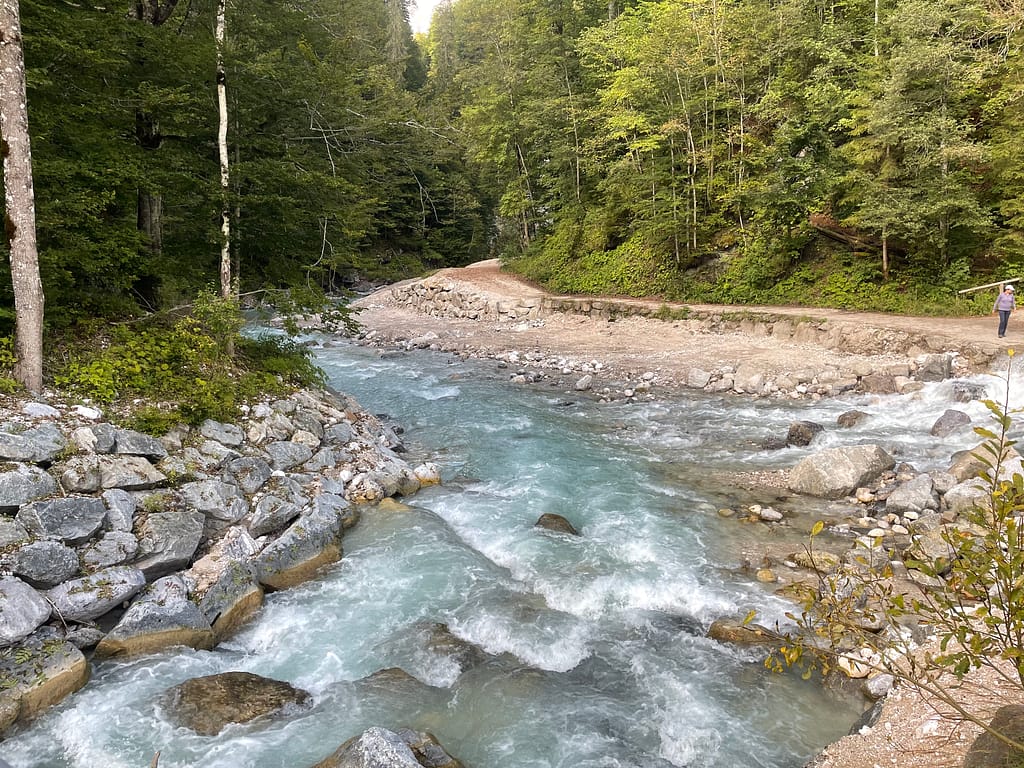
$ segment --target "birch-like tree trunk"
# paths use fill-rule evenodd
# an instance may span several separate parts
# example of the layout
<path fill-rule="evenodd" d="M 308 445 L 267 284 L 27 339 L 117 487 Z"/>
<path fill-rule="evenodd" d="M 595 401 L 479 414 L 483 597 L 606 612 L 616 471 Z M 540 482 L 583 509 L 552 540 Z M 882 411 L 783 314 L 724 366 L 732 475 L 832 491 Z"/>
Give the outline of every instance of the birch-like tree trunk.
<path fill-rule="evenodd" d="M 220 169 L 221 201 L 221 245 L 220 280 L 221 296 L 226 299 L 230 298 L 233 294 L 230 246 L 231 220 L 229 202 L 229 159 L 227 142 L 228 122 L 228 113 L 224 59 L 224 52 L 226 32 L 226 0 L 218 0 L 215 35 L 216 45 L 216 84 L 219 113 L 218 146 Z"/>
<path fill-rule="evenodd" d="M 37 392 L 42 389 L 42 341 L 44 298 L 38 263 L 30 139 L 28 129 L 27 102 L 19 0 L 0 0 L 0 135 L 2 139 L 3 170 L 5 189 L 5 233 L 10 255 L 15 307 L 15 379 L 30 391 Z"/>

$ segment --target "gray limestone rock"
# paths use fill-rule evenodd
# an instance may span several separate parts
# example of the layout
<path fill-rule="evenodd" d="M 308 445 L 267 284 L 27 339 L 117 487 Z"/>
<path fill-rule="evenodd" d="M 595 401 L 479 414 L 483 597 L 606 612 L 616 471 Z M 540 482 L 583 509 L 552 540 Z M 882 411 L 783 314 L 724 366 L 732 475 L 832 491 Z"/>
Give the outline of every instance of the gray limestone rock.
<path fill-rule="evenodd" d="M 236 448 L 242 445 L 244 438 L 244 434 L 241 428 L 237 425 L 218 422 L 208 418 L 200 427 L 200 433 L 205 437 L 232 448 Z"/>
<path fill-rule="evenodd" d="M 43 540 L 32 542 L 21 546 L 4 558 L 4 564 L 16 575 L 37 589 L 48 589 L 77 575 L 80 568 L 79 558 L 75 550 L 58 541 Z"/>
<path fill-rule="evenodd" d="M 933 479 L 928 474 L 921 474 L 900 485 L 890 493 L 886 500 L 885 512 L 902 515 L 908 512 L 922 513 L 937 510 L 939 506 L 939 497 L 935 489 Z"/>
<path fill-rule="evenodd" d="M 827 449 L 804 459 L 789 472 L 789 488 L 796 492 L 831 499 L 841 498 L 852 493 L 855 489 L 869 484 L 895 465 L 894 459 L 878 445 L 858 445 Z"/>
<path fill-rule="evenodd" d="M 315 498 L 313 504 L 315 512 L 328 516 L 334 515 L 340 520 L 343 528 L 348 529 L 355 525 L 358 520 L 359 514 L 358 508 L 341 496 L 333 493 L 324 492 Z"/>
<path fill-rule="evenodd" d="M 91 429 L 95 437 L 94 444 L 94 449 L 96 453 L 106 454 L 113 453 L 115 449 L 116 439 L 116 430 L 114 426 L 108 423 L 92 425 Z"/>
<path fill-rule="evenodd" d="M 21 523 L 14 519 L 3 516 L 0 516 L 0 550 L 3 550 L 12 545 L 27 541 L 31 538 L 28 532 Z"/>
<path fill-rule="evenodd" d="M 67 446 L 67 441 L 57 426 L 51 422 L 16 433 L 0 430 L 0 460 L 37 463 L 51 463 Z"/>
<path fill-rule="evenodd" d="M 318 473 L 326 469 L 333 469 L 339 462 L 339 454 L 334 448 L 326 447 L 316 452 L 310 460 L 302 465 L 302 469 L 307 472 Z"/>
<path fill-rule="evenodd" d="M 180 498 L 187 507 L 198 511 L 211 520 L 227 523 L 238 522 L 248 511 L 248 505 L 244 497 L 240 494 L 237 486 L 215 480 L 204 480 L 183 484 L 179 490 Z"/>
<path fill-rule="evenodd" d="M 942 381 L 949 378 L 952 374 L 952 356 L 948 354 L 929 354 L 920 358 L 916 376 L 919 381 L 930 382 Z"/>
<path fill-rule="evenodd" d="M 175 511 L 149 514 L 140 527 L 138 560 L 133 565 L 143 571 L 148 579 L 155 579 L 181 569 L 187 567 L 201 540 L 206 519 L 201 513 L 191 510 Z"/>
<path fill-rule="evenodd" d="M 80 544 L 89 540 L 102 526 L 107 514 L 107 510 L 101 499 L 93 497 L 65 497 L 33 502 L 22 507 L 17 514 L 16 519 L 23 524 L 28 531 L 38 537 L 59 539 L 70 544 Z"/>
<path fill-rule="evenodd" d="M 227 471 L 244 493 L 251 494 L 257 492 L 269 479 L 274 472 L 266 461 L 257 457 L 242 457 L 229 462 L 226 467 Z"/>
<path fill-rule="evenodd" d="M 0 692 L 0 732 L 18 720 L 29 720 L 84 686 L 89 679 L 90 667 L 81 651 L 53 633 L 41 630 L 18 645 L 15 653 L 0 659 L 0 678 L 5 682 Z"/>
<path fill-rule="evenodd" d="M 307 514 L 300 517 L 274 541 L 270 544 L 254 559 L 260 583 L 272 589 L 288 588 L 308 579 L 323 565 L 337 561 L 341 556 L 340 542 L 342 527 L 342 521 L 335 511 L 325 506 L 316 506 Z"/>
<path fill-rule="evenodd" d="M 115 531 L 131 531 L 134 526 L 134 519 L 137 507 L 137 502 L 131 494 L 122 489 L 111 489 L 103 492 L 102 497 L 107 507 L 106 526 Z"/>
<path fill-rule="evenodd" d="M 844 428 L 851 428 L 870 416 L 867 412 L 856 410 L 853 410 L 842 413 L 837 419 L 837 426 Z"/>
<path fill-rule="evenodd" d="M 13 511 L 25 504 L 40 498 L 55 494 L 58 489 L 57 483 L 53 477 L 43 470 L 37 467 L 20 464 L 13 469 L 5 472 L 0 472 L 0 510 Z"/>
<path fill-rule="evenodd" d="M 319 440 L 323 439 L 325 435 L 324 425 L 318 415 L 308 408 L 301 407 L 296 409 L 295 413 L 292 417 L 292 421 L 297 428 L 309 432 Z"/>
<path fill-rule="evenodd" d="M 248 530 L 252 535 L 257 537 L 265 535 L 281 530 L 299 515 L 301 511 L 300 507 L 273 495 L 266 495 L 258 501 L 251 520 L 248 526 Z"/>
<path fill-rule="evenodd" d="M 103 455 L 74 457 L 65 464 L 60 482 L 66 491 L 86 493 L 104 489 L 120 488 L 126 490 L 143 490 L 157 487 L 167 482 L 167 477 L 159 471 L 143 456 L 127 455 Z"/>
<path fill-rule="evenodd" d="M 989 491 L 980 480 L 974 479 L 965 481 L 954 486 L 943 496 L 943 503 L 946 509 L 954 515 L 958 515 L 968 512 L 977 506 L 987 503 L 990 498 Z"/>
<path fill-rule="evenodd" d="M 711 373 L 699 368 L 692 368 L 687 372 L 686 385 L 691 388 L 702 389 L 710 383 L 711 379 Z"/>
<path fill-rule="evenodd" d="M 139 592 L 145 585 L 145 575 L 137 567 L 117 566 L 99 571 L 91 575 L 67 581 L 47 591 L 46 596 L 53 603 L 56 614 L 66 621 L 88 621 L 98 618 Z"/>
<path fill-rule="evenodd" d="M 345 445 L 352 441 L 353 433 L 352 425 L 346 422 L 340 422 L 325 429 L 324 438 L 327 443 L 337 445 Z"/>
<path fill-rule="evenodd" d="M 173 646 L 183 646 L 201 649 L 212 648 L 214 641 L 212 628 L 197 605 L 189 599 L 188 590 L 183 578 L 177 574 L 158 579 L 135 599 L 115 626 L 97 645 L 95 653 L 98 658 L 125 657 L 154 652 Z"/>
<path fill-rule="evenodd" d="M 82 563 L 87 569 L 94 570 L 129 563 L 135 558 L 139 548 L 138 540 L 131 532 L 117 530 L 104 533 L 97 541 L 93 542 L 82 549 L 81 556 Z"/>
<path fill-rule="evenodd" d="M 305 463 L 312 458 L 313 452 L 308 446 L 285 441 L 278 441 L 266 445 L 264 449 L 270 459 L 270 463 L 273 468 L 286 471 Z"/>
<path fill-rule="evenodd" d="M 399 734 L 381 727 L 373 727 L 342 744 L 336 751 L 319 763 L 313 768 L 423 768 L 410 746 Z"/>
<path fill-rule="evenodd" d="M 167 456 L 167 449 L 159 439 L 136 431 L 124 429 L 115 429 L 115 440 L 114 453 L 121 455 L 143 456 L 153 461 L 157 461 Z"/>
<path fill-rule="evenodd" d="M 935 422 L 930 431 L 931 436 L 944 437 L 967 428 L 971 424 L 971 420 L 970 416 L 962 411 L 954 409 L 947 409 Z"/>
<path fill-rule="evenodd" d="M 29 585 L 17 578 L 9 576 L 0 576 L 0 647 L 5 647 L 18 642 L 29 636 L 36 629 L 49 619 L 51 612 L 51 606 L 43 596 Z"/>
<path fill-rule="evenodd" d="M 257 611 L 263 600 L 263 591 L 258 582 L 255 566 L 248 562 L 222 558 L 208 584 L 204 585 L 198 604 L 206 619 L 213 628 L 215 639 L 218 641 L 231 634 Z M 205 558 L 190 569 L 190 575 L 194 574 L 206 559 Z"/>

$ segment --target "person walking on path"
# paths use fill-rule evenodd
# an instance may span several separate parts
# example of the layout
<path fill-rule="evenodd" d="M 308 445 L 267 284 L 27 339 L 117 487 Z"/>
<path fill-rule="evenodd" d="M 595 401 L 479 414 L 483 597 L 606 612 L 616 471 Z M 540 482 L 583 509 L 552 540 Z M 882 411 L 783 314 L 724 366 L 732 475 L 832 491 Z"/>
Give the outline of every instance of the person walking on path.
<path fill-rule="evenodd" d="M 1007 285 L 1004 290 L 997 298 L 993 308 L 993 313 L 998 313 L 999 317 L 998 334 L 999 338 L 1004 338 L 1011 313 L 1015 308 L 1015 290 L 1013 285 Z"/>

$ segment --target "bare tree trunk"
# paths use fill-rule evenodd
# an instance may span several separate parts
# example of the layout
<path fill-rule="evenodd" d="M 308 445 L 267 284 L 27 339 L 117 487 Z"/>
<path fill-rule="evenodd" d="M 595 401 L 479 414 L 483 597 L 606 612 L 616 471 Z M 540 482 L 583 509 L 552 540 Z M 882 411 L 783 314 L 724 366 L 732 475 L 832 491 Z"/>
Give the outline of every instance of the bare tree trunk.
<path fill-rule="evenodd" d="M 217 56 L 216 71 L 216 82 L 219 113 L 218 146 L 220 169 L 221 201 L 221 245 L 220 280 L 221 296 L 226 299 L 232 297 L 232 269 L 230 249 L 231 220 L 229 203 L 230 183 L 227 139 L 228 125 L 228 112 L 226 90 L 226 78 L 224 62 L 224 52 L 226 29 L 226 0 L 218 0 L 215 35 Z"/>
<path fill-rule="evenodd" d="M 28 390 L 36 393 L 42 389 L 42 342 L 44 299 L 38 263 L 30 139 L 28 129 L 27 102 L 19 0 L 0 0 L 0 134 L 2 138 L 3 171 L 5 190 L 5 233 L 10 252 L 12 279 L 15 303 L 15 352 L 17 359 L 13 376 Z"/>
<path fill-rule="evenodd" d="M 888 237 L 886 227 L 883 225 L 882 232 L 882 258 L 883 280 L 887 281 L 889 277 L 889 264 Z"/>

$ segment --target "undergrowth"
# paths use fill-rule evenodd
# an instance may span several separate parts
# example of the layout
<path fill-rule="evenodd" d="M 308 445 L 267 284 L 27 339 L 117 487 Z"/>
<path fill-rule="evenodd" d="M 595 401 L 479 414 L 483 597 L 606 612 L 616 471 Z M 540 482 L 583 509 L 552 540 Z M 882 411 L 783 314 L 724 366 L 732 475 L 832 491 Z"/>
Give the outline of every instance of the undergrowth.
<path fill-rule="evenodd" d="M 251 339 L 238 334 L 244 322 L 236 304 L 205 293 L 198 298 L 188 315 L 173 320 L 162 318 L 134 325 L 121 324 L 110 328 L 80 328 L 76 334 L 61 340 L 48 363 L 56 386 L 98 403 L 123 406 L 139 399 L 153 404 L 130 408 L 132 427 L 152 434 L 162 434 L 179 421 L 195 425 L 208 418 L 224 421 L 237 417 L 239 404 L 268 393 L 283 392 L 296 386 L 323 385 L 323 373 L 312 361 L 308 350 L 285 336 L 266 335 Z"/>

